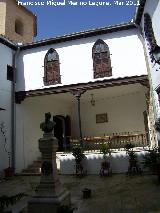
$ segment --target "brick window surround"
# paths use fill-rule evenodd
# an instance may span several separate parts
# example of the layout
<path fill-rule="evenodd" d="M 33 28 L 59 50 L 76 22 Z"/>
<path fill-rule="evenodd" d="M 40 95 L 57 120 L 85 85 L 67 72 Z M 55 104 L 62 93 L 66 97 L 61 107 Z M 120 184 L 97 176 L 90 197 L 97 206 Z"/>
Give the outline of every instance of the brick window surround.
<path fill-rule="evenodd" d="M 44 79 L 44 85 L 52 85 L 61 83 L 60 69 L 59 56 L 55 49 L 51 48 L 51 50 L 50 48 L 45 56 L 44 63 L 44 76 L 43 81 Z"/>
<path fill-rule="evenodd" d="M 99 78 L 108 77 L 112 76 L 112 71 L 110 55 L 109 47 L 108 46 L 103 40 L 99 39 L 95 42 L 95 43 L 92 49 L 93 67 L 93 72 L 94 78 Z"/>

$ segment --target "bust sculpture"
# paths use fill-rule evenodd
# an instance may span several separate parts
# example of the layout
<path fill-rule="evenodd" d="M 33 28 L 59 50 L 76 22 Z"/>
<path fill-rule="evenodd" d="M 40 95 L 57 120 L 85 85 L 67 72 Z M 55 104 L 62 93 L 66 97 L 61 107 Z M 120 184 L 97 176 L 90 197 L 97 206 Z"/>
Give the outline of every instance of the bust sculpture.
<path fill-rule="evenodd" d="M 52 133 L 53 129 L 55 125 L 55 122 L 54 121 L 50 121 L 51 117 L 51 113 L 49 112 L 47 113 L 45 113 L 45 121 L 40 124 L 40 129 L 45 133 Z"/>

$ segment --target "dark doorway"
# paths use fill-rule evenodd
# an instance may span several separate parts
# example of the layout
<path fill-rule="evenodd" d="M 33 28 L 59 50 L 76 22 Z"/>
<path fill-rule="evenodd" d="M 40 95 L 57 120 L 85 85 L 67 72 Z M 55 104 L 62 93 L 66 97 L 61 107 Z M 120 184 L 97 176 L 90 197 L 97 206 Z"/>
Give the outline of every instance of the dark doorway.
<path fill-rule="evenodd" d="M 57 115 L 53 117 L 53 119 L 55 122 L 56 123 L 54 129 L 54 135 L 58 140 L 58 151 L 64 151 L 68 150 L 70 145 L 70 141 L 71 131 L 70 132 L 71 124 L 70 117 L 68 116 Z"/>

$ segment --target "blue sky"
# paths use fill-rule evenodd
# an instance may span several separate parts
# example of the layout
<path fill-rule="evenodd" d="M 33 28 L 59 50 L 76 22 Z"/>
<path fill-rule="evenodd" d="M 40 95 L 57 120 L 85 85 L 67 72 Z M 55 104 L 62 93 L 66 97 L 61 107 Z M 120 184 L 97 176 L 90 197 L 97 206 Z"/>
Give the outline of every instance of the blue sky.
<path fill-rule="evenodd" d="M 69 5 L 69 0 L 52 0 L 49 2 L 60 2 L 66 4 L 58 6 L 52 5 L 54 6 L 48 5 L 47 7 L 47 0 L 21 0 L 21 2 L 32 2 L 33 6 L 25 6 L 37 15 L 38 27 L 38 31 L 37 36 L 34 40 L 39 40 L 49 38 L 80 31 L 112 25 L 131 21 L 134 17 L 135 12 L 135 8 L 137 4 L 137 0 L 130 1 L 121 0 L 123 1 L 106 0 L 98 1 L 101 2 L 107 2 L 111 5 L 98 6 L 90 5 L 94 2 L 99 2 L 91 0 L 89 6 L 89 0 L 82 1 L 80 0 L 73 0 L 71 1 L 78 4 L 74 6 Z M 81 6 L 81 2 L 85 2 L 86 6 Z M 34 5 L 39 3 L 45 5 Z M 130 2 L 131 5 L 126 5 Z"/>

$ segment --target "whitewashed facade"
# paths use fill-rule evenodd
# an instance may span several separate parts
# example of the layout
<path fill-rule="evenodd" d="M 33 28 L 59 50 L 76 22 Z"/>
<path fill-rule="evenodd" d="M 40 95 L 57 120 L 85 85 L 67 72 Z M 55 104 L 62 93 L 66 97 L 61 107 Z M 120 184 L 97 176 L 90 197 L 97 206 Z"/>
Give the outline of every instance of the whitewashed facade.
<path fill-rule="evenodd" d="M 113 75 L 109 78 L 115 78 L 129 76 L 133 76 L 147 74 L 146 65 L 144 57 L 144 53 L 142 44 L 140 39 L 138 30 L 136 28 L 129 30 L 124 30 L 112 33 L 97 36 L 93 36 L 88 38 L 76 39 L 72 41 L 63 42 L 24 50 L 19 53 L 18 61 L 22 62 L 18 64 L 18 68 L 16 89 L 17 91 L 28 90 L 41 89 L 45 87 L 43 82 L 44 72 L 44 61 L 45 55 L 50 48 L 55 49 L 59 55 L 61 80 L 62 84 L 57 85 L 50 85 L 53 87 L 81 83 L 86 83 L 92 81 L 97 81 L 93 77 L 93 67 L 92 52 L 92 48 L 94 44 L 98 39 L 102 39 L 109 47 L 110 52 L 111 56 L 112 73 Z"/>
<path fill-rule="evenodd" d="M 87 38 L 75 39 L 71 41 L 61 42 L 54 44 L 37 46 L 29 48 L 21 51 L 18 57 L 17 72 L 17 79 L 16 90 L 29 92 L 38 90 L 42 91 L 48 88 L 57 88 L 80 84 L 87 84 L 92 82 L 114 79 L 136 76 L 147 75 L 147 71 L 142 42 L 141 42 L 138 29 L 134 27 L 131 29 L 125 30 L 94 36 Z M 101 136 L 114 133 L 128 132 L 141 133 L 145 133 L 143 112 L 147 110 L 145 96 L 147 92 L 147 88 L 139 83 L 134 84 L 124 85 L 97 89 L 87 90 L 81 97 L 81 114 L 82 136 Z M 17 171 L 21 171 L 21 169 L 25 168 L 35 160 L 40 154 L 38 148 L 38 140 L 42 135 L 39 125 L 44 118 L 44 114 L 49 111 L 54 115 L 69 116 L 71 120 L 71 138 L 79 138 L 79 129 L 77 109 L 77 101 L 71 92 L 63 93 L 31 97 L 26 98 L 21 104 L 17 104 L 16 113 L 17 125 L 16 142 L 16 165 Z M 93 69 L 92 48 L 94 44 L 98 39 L 102 39 L 108 46 L 111 54 L 112 76 L 95 79 L 93 77 Z M 50 48 L 55 49 L 59 55 L 60 64 L 61 84 L 45 86 L 43 81 L 44 73 L 44 59 L 47 52 Z M 107 123 L 96 124 L 96 115 L 101 113 L 107 113 L 108 119 Z M 90 100 L 93 93 L 95 100 L 95 106 L 91 106 Z"/>

